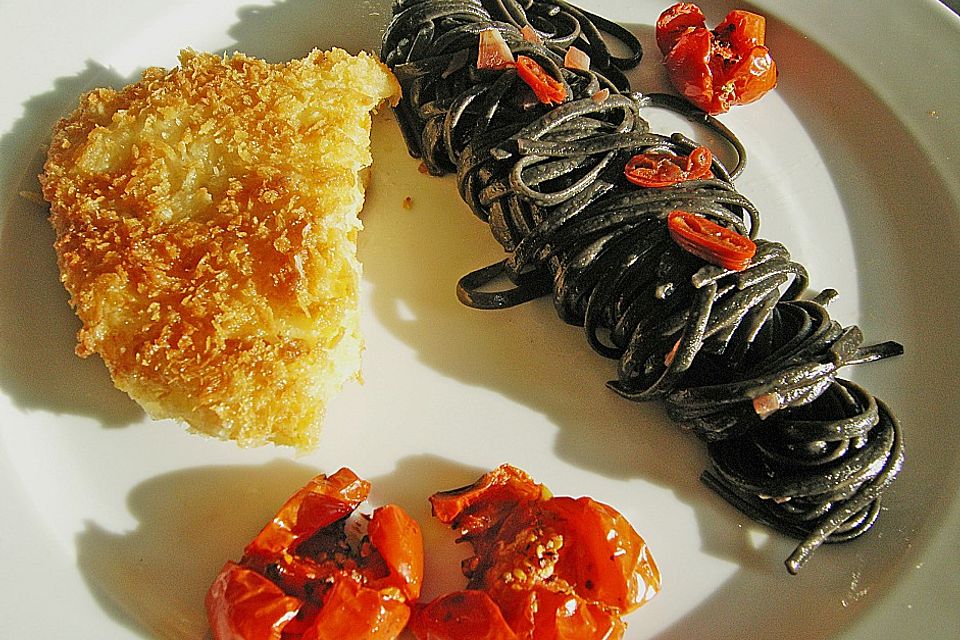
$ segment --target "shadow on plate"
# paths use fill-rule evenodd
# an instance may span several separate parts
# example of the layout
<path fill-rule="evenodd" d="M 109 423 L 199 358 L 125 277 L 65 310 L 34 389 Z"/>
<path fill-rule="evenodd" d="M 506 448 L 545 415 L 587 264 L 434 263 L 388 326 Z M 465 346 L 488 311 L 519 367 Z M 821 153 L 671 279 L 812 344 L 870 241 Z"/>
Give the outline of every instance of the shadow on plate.
<path fill-rule="evenodd" d="M 0 171 L 0 188 L 3 194 L 0 228 L 0 385 L 16 405 L 25 411 L 38 410 L 91 417 L 108 426 L 126 425 L 141 418 L 144 414 L 126 395 L 114 388 L 106 369 L 97 357 L 80 359 L 74 353 L 79 322 L 68 307 L 68 295 L 60 283 L 53 247 L 54 233 L 47 221 L 47 208 L 37 201 L 39 194 L 37 175 L 41 172 L 50 133 L 57 120 L 75 108 L 81 93 L 98 86 L 121 86 L 127 80 L 89 60 L 86 69 L 74 77 L 58 79 L 50 92 L 32 98 L 24 104 L 24 116 L 0 140 L 0 156 L 8 160 Z"/>

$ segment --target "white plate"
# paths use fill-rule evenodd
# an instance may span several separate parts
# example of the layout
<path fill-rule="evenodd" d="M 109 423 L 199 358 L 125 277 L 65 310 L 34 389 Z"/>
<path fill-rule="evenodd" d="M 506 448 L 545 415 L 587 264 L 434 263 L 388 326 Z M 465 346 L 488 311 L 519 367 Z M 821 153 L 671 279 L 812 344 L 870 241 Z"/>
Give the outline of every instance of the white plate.
<path fill-rule="evenodd" d="M 821 549 L 799 577 L 788 576 L 781 563 L 795 543 L 756 527 L 698 483 L 704 449 L 665 419 L 659 406 L 630 404 L 604 389 L 613 365 L 590 352 L 580 332 L 559 322 L 546 302 L 501 312 L 475 312 L 457 304 L 453 287 L 459 275 L 500 258 L 499 248 L 459 200 L 452 180 L 424 177 L 404 150 L 390 113 L 377 118 L 374 169 L 361 244 L 365 267 L 366 385 L 349 387 L 330 410 L 320 450 L 301 458 L 279 449 L 244 450 L 188 434 L 176 424 L 151 422 L 111 384 L 100 361 L 72 355 L 76 325 L 57 277 L 45 211 L 19 194 L 35 191 L 43 145 L 55 120 L 73 108 L 81 90 L 131 81 L 146 65 L 172 66 L 178 49 L 240 50 L 276 61 L 302 56 L 313 46 L 375 47 L 389 14 L 386 0 L 288 0 L 284 2 L 98 2 L 4 2 L 0 59 L 7 60 L 0 106 L 0 440 L 0 540 L 5 555 L 0 614 L 4 638 L 204 638 L 202 594 L 224 560 L 235 556 L 284 498 L 314 474 L 347 465 L 374 482 L 373 502 L 400 502 L 422 521 L 430 548 L 426 596 L 460 585 L 457 559 L 466 553 L 430 517 L 426 497 L 434 490 L 458 486 L 505 460 L 521 466 L 560 494 L 589 494 L 622 510 L 645 536 L 665 572 L 665 590 L 630 619 L 629 638 L 955 638 L 959 636 L 960 452 L 955 384 L 960 346 L 956 284 L 960 279 L 960 177 L 955 146 L 960 137 L 960 19 L 932 0 L 905 3 L 759 2 L 781 71 L 780 87 L 760 102 L 723 117 L 750 149 L 750 164 L 738 187 L 764 212 L 761 236 L 783 241 L 810 270 L 814 287 L 836 287 L 842 296 L 830 312 L 844 324 L 860 323 L 870 341 L 897 339 L 906 345 L 906 356 L 845 372 L 891 404 L 904 423 L 909 458 L 876 529 L 856 542 Z M 635 88 L 662 89 L 663 79 L 650 25 L 666 4 L 660 1 L 582 2 L 636 29 L 648 47 Z M 710 22 L 721 20 L 733 3 L 705 2 Z M 415 197 L 411 211 L 400 207 L 405 195 Z"/>

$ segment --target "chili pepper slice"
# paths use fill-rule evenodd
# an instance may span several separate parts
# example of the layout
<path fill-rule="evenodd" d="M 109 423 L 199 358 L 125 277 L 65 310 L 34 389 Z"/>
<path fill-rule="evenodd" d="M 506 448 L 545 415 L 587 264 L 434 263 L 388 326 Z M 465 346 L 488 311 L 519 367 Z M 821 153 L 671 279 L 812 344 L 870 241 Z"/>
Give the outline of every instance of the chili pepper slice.
<path fill-rule="evenodd" d="M 539 63 L 531 57 L 523 55 L 517 55 L 517 67 L 520 78 L 529 85 L 540 102 L 547 105 L 560 104 L 566 99 L 566 88 L 561 82 L 549 75 Z"/>
<path fill-rule="evenodd" d="M 730 270 L 741 271 L 748 267 L 756 251 L 756 244 L 750 239 L 734 231 L 720 225 L 702 216 L 680 210 L 674 210 L 669 213 L 667 219 L 668 228 L 671 238 L 681 247 L 690 253 L 710 263 Z"/>
<path fill-rule="evenodd" d="M 627 163 L 624 173 L 628 181 L 641 187 L 665 187 L 686 181 L 713 177 L 711 167 L 713 159 L 712 152 L 706 146 L 699 146 L 686 156 L 657 152 L 648 152 L 635 155 Z"/>

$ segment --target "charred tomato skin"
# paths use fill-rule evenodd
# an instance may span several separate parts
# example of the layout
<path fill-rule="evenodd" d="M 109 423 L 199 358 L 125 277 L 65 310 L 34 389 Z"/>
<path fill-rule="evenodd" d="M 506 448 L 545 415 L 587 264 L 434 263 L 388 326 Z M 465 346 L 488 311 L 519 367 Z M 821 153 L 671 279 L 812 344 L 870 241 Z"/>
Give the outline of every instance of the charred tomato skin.
<path fill-rule="evenodd" d="M 228 562 L 208 590 L 205 603 L 214 640 L 392 640 L 400 634 L 411 614 L 411 607 L 420 594 L 423 572 L 423 543 L 419 525 L 402 509 L 392 504 L 376 509 L 370 517 L 361 543 L 350 546 L 345 529 L 349 518 L 369 494 L 370 484 L 345 467 L 331 476 L 318 475 L 288 499 L 245 549 L 241 562 Z"/>
<path fill-rule="evenodd" d="M 504 464 L 466 487 L 433 495 L 434 515 L 460 533 L 460 541 L 470 542 L 475 554 L 464 562 L 463 572 L 468 579 L 467 591 L 428 603 L 415 615 L 411 627 L 420 640 L 468 637 L 499 639 L 516 637 L 525 640 L 611 640 L 621 637 L 626 626 L 620 616 L 639 607 L 660 590 L 660 572 L 643 539 L 617 510 L 590 498 L 555 497 L 523 471 Z M 484 625 L 474 621 L 475 610 L 492 610 L 498 615 L 484 614 Z"/>
<path fill-rule="evenodd" d="M 777 85 L 778 69 L 765 43 L 765 20 L 763 16 L 748 11 L 734 10 L 713 30 L 707 30 L 702 11 L 691 3 L 677 3 L 663 12 L 657 22 L 656 35 L 658 45 L 664 55 L 664 64 L 671 82 L 677 91 L 690 102 L 709 114 L 718 115 L 737 105 L 744 105 L 756 101 Z"/>

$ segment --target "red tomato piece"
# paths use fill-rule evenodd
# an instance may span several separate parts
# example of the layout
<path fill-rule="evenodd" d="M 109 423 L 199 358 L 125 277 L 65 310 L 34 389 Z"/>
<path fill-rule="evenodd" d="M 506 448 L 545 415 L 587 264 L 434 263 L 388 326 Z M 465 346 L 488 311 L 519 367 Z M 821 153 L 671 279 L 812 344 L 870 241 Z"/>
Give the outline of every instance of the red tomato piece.
<path fill-rule="evenodd" d="M 423 544 L 419 525 L 399 507 L 390 504 L 374 511 L 364 532 L 361 521 L 349 521 L 349 517 L 369 493 L 370 485 L 346 468 L 330 476 L 319 475 L 288 499 L 275 516 L 247 547 L 241 563 L 228 563 L 207 594 L 206 605 L 214 640 L 332 640 L 391 640 L 398 636 L 409 618 L 412 604 L 419 596 L 423 572 Z"/>
<path fill-rule="evenodd" d="M 574 586 L 581 596 L 606 606 L 626 612 L 635 610 L 654 596 L 660 589 L 661 579 L 659 571 L 644 540 L 621 514 L 611 507 L 587 497 L 576 498 L 557 497 L 542 503 L 541 509 L 543 525 L 559 532 L 564 541 L 555 570 L 557 575 Z"/>
<path fill-rule="evenodd" d="M 521 504 L 539 500 L 549 496 L 549 492 L 543 485 L 536 483 L 529 474 L 510 465 L 502 465 L 496 469 L 485 474 L 472 484 L 457 489 L 435 493 L 429 498 L 433 515 L 445 524 L 451 524 L 464 539 L 479 536 L 500 525 L 504 518 Z"/>
<path fill-rule="evenodd" d="M 644 187 L 666 187 L 686 181 L 712 177 L 711 166 L 713 158 L 711 150 L 704 146 L 699 146 L 686 156 L 679 156 L 668 153 L 650 152 L 634 155 L 625 167 L 625 176 L 631 183 Z"/>
<path fill-rule="evenodd" d="M 383 560 L 388 574 L 374 583 L 381 587 L 392 586 L 401 590 L 406 598 L 412 601 L 419 598 L 424 568 L 424 560 L 421 528 L 403 509 L 395 505 L 387 505 L 374 511 L 368 530 L 369 542 Z"/>
<path fill-rule="evenodd" d="M 699 28 L 706 29 L 706 20 L 702 11 L 697 5 L 690 3 L 676 3 L 660 15 L 655 26 L 655 36 L 658 47 L 663 55 L 667 55 L 677 42 L 681 36 L 691 30 Z"/>
<path fill-rule="evenodd" d="M 726 17 L 714 30 L 715 35 L 728 43 L 732 47 L 738 50 L 743 50 L 758 46 L 765 45 L 765 19 L 761 15 L 741 10 L 732 10 Z"/>
<path fill-rule="evenodd" d="M 254 571 L 232 562 L 227 562 L 208 591 L 204 601 L 213 634 L 219 640 L 248 640 L 254 638 L 265 640 L 279 640 L 285 626 L 295 617 L 303 602 L 299 599 L 287 595 L 271 581 Z"/>
<path fill-rule="evenodd" d="M 488 594 L 511 630 L 522 640 L 606 640 L 620 637 L 625 627 L 620 616 L 642 605 L 660 589 L 660 572 L 642 539 L 623 516 L 610 507 L 589 498 L 556 498 L 523 471 L 505 464 L 468 487 L 431 496 L 435 516 L 452 526 L 473 548 L 474 556 L 465 561 L 462 569 L 468 580 L 468 589 Z M 442 606 L 447 619 L 470 619 L 465 608 L 480 596 L 450 601 Z"/>
<path fill-rule="evenodd" d="M 370 488 L 369 483 L 358 478 L 351 470 L 344 468 L 329 476 L 321 475 L 314 478 L 287 500 L 274 517 L 245 549 L 245 555 L 270 556 L 280 555 L 299 541 L 310 537 L 320 529 L 348 516 L 367 498 Z"/>
<path fill-rule="evenodd" d="M 777 85 L 777 68 L 765 46 L 755 46 L 748 50 L 744 50 L 735 63 L 727 64 L 725 68 L 726 74 L 717 73 L 716 77 L 721 78 L 720 89 L 716 96 L 715 100 L 718 105 L 727 109 L 731 106 L 748 104 L 759 99 Z"/>
<path fill-rule="evenodd" d="M 674 210 L 668 214 L 667 222 L 670 235 L 677 244 L 690 253 L 710 263 L 728 269 L 738 271 L 746 269 L 756 252 L 756 244 L 749 238 L 703 217 L 686 211 Z"/>
<path fill-rule="evenodd" d="M 765 43 L 765 18 L 757 14 L 741 10 L 731 11 L 722 23 L 711 31 L 706 28 L 702 13 L 694 4 L 678 3 L 661 14 L 657 24 L 657 42 L 665 56 L 664 63 L 671 81 L 677 91 L 698 108 L 714 115 L 728 111 L 731 106 L 747 104 L 758 99 L 776 86 L 778 73 L 776 65 Z"/>
<path fill-rule="evenodd" d="M 410 608 L 406 602 L 381 591 L 362 586 L 356 580 L 345 578 L 335 582 L 324 597 L 322 605 L 312 625 L 303 633 L 302 640 L 392 640 L 398 637 L 407 624 L 411 614 Z"/>
<path fill-rule="evenodd" d="M 411 619 L 409 627 L 419 640 L 517 640 L 517 636 L 504 619 L 500 609 L 486 592 L 475 590 L 464 590 L 451 593 L 432 601 L 425 606 L 419 607 Z"/>
<path fill-rule="evenodd" d="M 502 611 L 505 619 L 516 632 L 518 638 L 533 640 L 615 640 L 622 637 L 626 627 L 618 611 L 606 608 L 570 592 L 554 590 L 544 586 L 537 585 L 526 589 L 513 589 L 502 586 L 494 590 L 494 599 Z"/>
<path fill-rule="evenodd" d="M 516 60 L 519 77 L 529 85 L 540 102 L 547 105 L 560 104 L 566 99 L 566 89 L 563 83 L 549 75 L 541 65 L 532 58 L 524 55 L 518 55 Z"/>
<path fill-rule="evenodd" d="M 686 99 L 699 108 L 710 113 L 714 113 L 713 105 L 714 93 L 714 79 L 710 63 L 712 59 L 712 35 L 705 29 L 697 29 L 684 34 L 667 55 L 664 62 L 669 77 L 675 89 Z"/>

